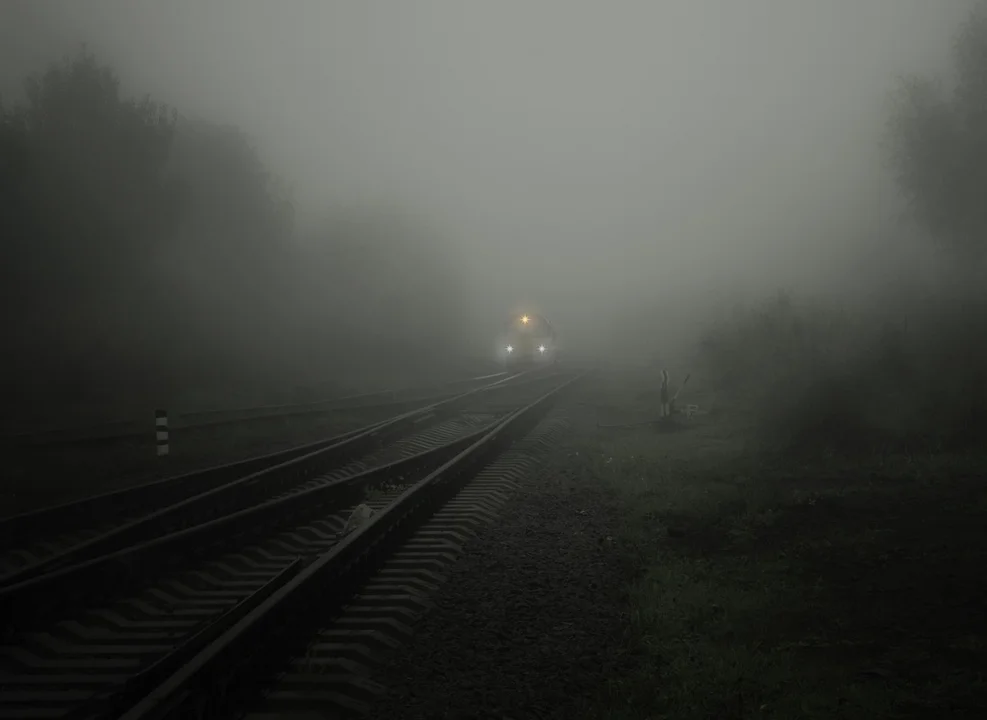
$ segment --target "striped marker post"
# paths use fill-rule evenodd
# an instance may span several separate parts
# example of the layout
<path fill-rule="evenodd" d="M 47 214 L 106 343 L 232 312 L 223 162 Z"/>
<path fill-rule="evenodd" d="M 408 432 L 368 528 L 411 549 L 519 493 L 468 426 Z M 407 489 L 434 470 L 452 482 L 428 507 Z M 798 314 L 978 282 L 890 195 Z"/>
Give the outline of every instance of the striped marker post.
<path fill-rule="evenodd" d="M 157 445 L 157 456 L 161 457 L 169 455 L 169 434 L 167 412 L 163 410 L 156 410 L 155 414 L 155 418 Z"/>

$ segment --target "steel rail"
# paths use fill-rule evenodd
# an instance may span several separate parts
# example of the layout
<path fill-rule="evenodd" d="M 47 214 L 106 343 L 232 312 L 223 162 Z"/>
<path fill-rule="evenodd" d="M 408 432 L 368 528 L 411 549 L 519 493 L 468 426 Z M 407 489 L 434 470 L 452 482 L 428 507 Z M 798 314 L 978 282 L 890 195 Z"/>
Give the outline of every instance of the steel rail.
<path fill-rule="evenodd" d="M 530 372 L 506 377 L 486 385 L 328 440 L 248 460 L 93 497 L 49 509 L 14 517 L 0 524 L 0 538 L 11 539 L 40 528 L 54 517 L 64 521 L 71 517 L 91 524 L 94 515 L 106 519 L 116 514 L 122 520 L 96 535 L 71 544 L 52 555 L 39 559 L 0 577 L 0 585 L 12 585 L 56 569 L 170 532 L 178 525 L 193 525 L 264 500 L 274 491 L 346 463 L 428 419 L 437 419 L 454 412 L 482 393 L 544 379 L 543 374 Z"/>
<path fill-rule="evenodd" d="M 174 563 L 179 563 L 214 543 L 244 534 L 269 533 L 326 512 L 328 508 L 338 508 L 359 502 L 368 490 L 380 484 L 411 475 L 419 468 L 438 465 L 457 454 L 491 430 L 499 421 L 440 446 L 313 488 L 266 501 L 188 528 L 179 530 L 41 574 L 14 585 L 0 587 L 0 614 L 10 619 L 19 630 L 41 625 L 51 618 L 93 599 L 102 599 L 142 585 L 147 577 L 144 568 L 151 568 L 151 575 L 158 575 Z"/>
<path fill-rule="evenodd" d="M 122 594 L 151 582 L 161 583 L 175 569 L 191 562 L 201 568 L 197 575 L 209 571 L 208 554 L 231 553 L 227 544 L 240 548 L 257 541 L 256 536 L 271 537 L 288 527 L 295 534 L 314 520 L 320 520 L 330 512 L 352 506 L 364 499 L 367 490 L 402 478 L 402 484 L 427 475 L 438 466 L 443 466 L 505 425 L 499 419 L 463 437 L 406 458 L 321 486 L 288 495 L 206 523 L 33 579 L 18 586 L 0 589 L 0 611 L 21 634 L 47 623 L 86 602 Z M 69 717 L 115 717 L 190 660 L 193 655 L 242 618 L 262 599 L 258 590 L 187 639 L 181 637 L 172 650 L 145 669 L 96 695 Z M 0 691 L 4 704 L 73 702 L 69 696 L 84 696 L 83 687 L 98 685 L 99 677 L 85 683 L 79 676 L 67 679 L 75 689 L 60 689 L 58 676 L 47 678 L 39 669 L 26 676 L 0 678 L 11 685 L 13 695 Z M 270 595 L 282 583 L 271 580 L 260 589 Z M 277 578 L 288 579 L 292 573 L 280 573 Z M 113 650 L 122 658 L 125 648 Z M 296 569 L 300 559 L 291 566 Z"/>
<path fill-rule="evenodd" d="M 225 409 L 211 409 L 177 413 L 172 419 L 171 432 L 191 431 L 260 420 L 267 420 L 346 411 L 396 408 L 448 395 L 459 387 L 504 376 L 506 372 L 413 387 L 376 391 L 324 399 L 319 401 Z M 148 422 L 130 419 L 113 421 L 86 426 L 61 427 L 0 434 L 0 445 L 9 448 L 29 449 L 48 448 L 54 446 L 107 444 L 144 438 L 153 439 L 153 425 Z"/>
<path fill-rule="evenodd" d="M 231 687 L 274 676 L 282 664 L 304 646 L 314 629 L 343 606 L 364 580 L 440 507 L 450 500 L 469 478 L 520 435 L 525 435 L 564 390 L 586 376 L 585 372 L 561 385 L 510 416 L 409 489 L 357 531 L 347 536 L 243 617 L 230 624 L 223 633 L 125 713 L 118 720 L 165 720 L 170 718 L 221 717 Z"/>

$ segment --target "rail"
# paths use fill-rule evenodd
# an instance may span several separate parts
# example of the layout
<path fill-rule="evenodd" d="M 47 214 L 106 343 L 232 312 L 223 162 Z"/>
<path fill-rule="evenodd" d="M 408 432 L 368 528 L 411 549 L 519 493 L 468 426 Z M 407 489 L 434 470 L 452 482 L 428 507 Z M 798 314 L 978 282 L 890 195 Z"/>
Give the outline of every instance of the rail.
<path fill-rule="evenodd" d="M 230 409 L 210 409 L 178 413 L 170 419 L 170 431 L 195 430 L 259 420 L 267 420 L 350 410 L 383 409 L 412 404 L 445 392 L 452 392 L 462 386 L 503 377 L 506 373 L 499 373 L 419 386 L 362 393 L 303 403 L 258 406 Z M 121 420 L 85 426 L 79 426 L 0 434 L 0 447 L 16 448 L 49 447 L 59 445 L 89 445 L 114 443 L 144 438 L 153 439 L 153 416 L 149 415 L 147 420 Z"/>
<path fill-rule="evenodd" d="M 117 594 L 130 583 L 141 584 L 144 575 L 135 569 L 150 568 L 157 574 L 169 563 L 181 561 L 201 548 L 224 538 L 257 531 L 273 532 L 281 525 L 297 524 L 304 518 L 324 512 L 326 507 L 359 502 L 367 489 L 393 478 L 410 474 L 416 469 L 450 459 L 492 429 L 487 427 L 456 440 L 397 461 L 345 477 L 323 486 L 265 501 L 193 526 L 70 564 L 0 588 L 0 611 L 21 629 L 44 623 L 50 616 L 59 614 L 84 599 L 98 598 L 106 588 Z"/>
<path fill-rule="evenodd" d="M 523 436 L 564 391 L 586 375 L 582 374 L 564 383 L 502 421 L 406 491 L 362 527 L 339 541 L 335 546 L 273 592 L 270 596 L 240 618 L 229 618 L 217 631 L 218 637 L 189 658 L 176 671 L 120 716 L 118 706 L 100 718 L 118 717 L 122 720 L 165 720 L 169 718 L 220 717 L 231 695 L 230 687 L 244 687 L 258 678 L 269 678 L 307 643 L 314 630 L 341 608 L 358 589 L 362 581 L 394 553 L 413 532 L 461 489 L 472 475 L 519 436 Z"/>
<path fill-rule="evenodd" d="M 506 387 L 513 387 L 545 377 L 539 370 L 508 376 L 449 398 L 327 440 L 243 461 L 96 496 L 0 520 L 0 542 L 7 546 L 50 535 L 55 524 L 62 530 L 116 515 L 122 520 L 116 527 L 73 545 L 52 556 L 34 562 L 0 578 L 2 585 L 14 585 L 56 569 L 170 532 L 178 524 L 186 526 L 213 519 L 217 514 L 261 502 L 279 489 L 344 463 L 430 416 L 454 412 L 479 394 Z"/>

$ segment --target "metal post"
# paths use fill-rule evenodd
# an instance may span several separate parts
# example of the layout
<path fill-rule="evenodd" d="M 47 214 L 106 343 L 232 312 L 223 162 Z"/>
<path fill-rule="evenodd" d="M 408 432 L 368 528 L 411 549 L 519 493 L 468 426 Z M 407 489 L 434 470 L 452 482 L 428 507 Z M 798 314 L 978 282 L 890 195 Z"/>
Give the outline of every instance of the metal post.
<path fill-rule="evenodd" d="M 169 441 L 169 433 L 167 412 L 163 410 L 156 410 L 155 417 L 157 444 L 157 456 L 167 456 L 170 450 Z"/>

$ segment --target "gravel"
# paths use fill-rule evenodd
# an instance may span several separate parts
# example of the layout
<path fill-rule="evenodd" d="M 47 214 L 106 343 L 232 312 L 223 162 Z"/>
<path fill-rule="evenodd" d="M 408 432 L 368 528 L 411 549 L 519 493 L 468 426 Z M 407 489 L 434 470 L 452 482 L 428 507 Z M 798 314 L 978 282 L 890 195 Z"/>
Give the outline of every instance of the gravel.
<path fill-rule="evenodd" d="M 579 424 L 546 458 L 539 472 L 505 505 L 500 518 L 471 541 L 434 600 L 437 605 L 419 622 L 413 641 L 390 657 L 374 678 L 389 688 L 371 716 L 400 719 L 479 718 L 586 718 L 588 706 L 605 691 L 608 679 L 626 659 L 619 652 L 626 614 L 626 591 L 631 566 L 617 555 L 610 540 L 620 516 L 609 492 L 589 481 L 581 470 Z"/>

